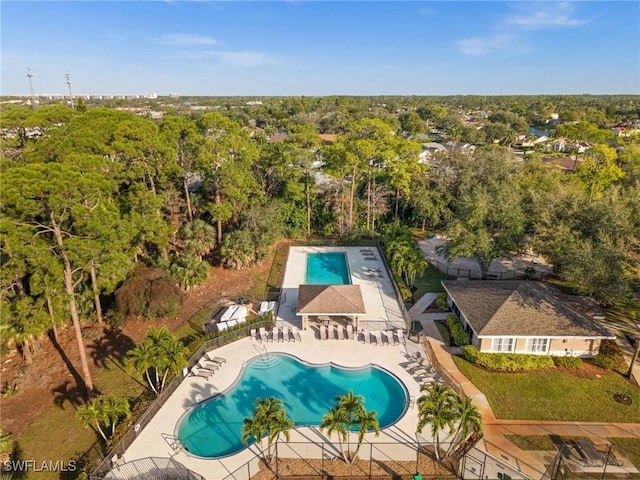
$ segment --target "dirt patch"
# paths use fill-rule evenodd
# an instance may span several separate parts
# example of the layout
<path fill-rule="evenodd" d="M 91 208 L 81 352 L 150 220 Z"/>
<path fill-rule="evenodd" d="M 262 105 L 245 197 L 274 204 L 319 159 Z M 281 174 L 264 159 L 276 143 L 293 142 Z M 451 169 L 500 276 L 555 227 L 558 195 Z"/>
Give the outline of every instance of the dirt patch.
<path fill-rule="evenodd" d="M 349 465 L 340 458 L 332 460 L 289 458 L 279 458 L 268 467 L 262 461 L 260 465 L 261 471 L 250 479 L 253 480 L 273 480 L 276 470 L 279 477 L 285 478 L 289 477 L 298 479 L 309 478 L 320 478 L 321 473 L 327 478 L 366 478 L 379 476 L 390 478 L 410 478 L 416 470 L 416 461 L 373 460 L 370 464 L 370 461 L 357 459 Z M 431 456 L 420 453 L 417 466 L 424 479 L 434 476 L 442 478 L 456 478 L 452 473 L 453 466 L 448 458 L 442 463 L 436 462 Z"/>
<path fill-rule="evenodd" d="M 73 330 L 70 325 L 59 332 L 59 339 L 56 343 L 52 337 L 40 339 L 31 365 L 26 365 L 18 351 L 10 352 L 1 359 L 1 376 L 3 385 L 16 386 L 16 393 L 1 398 L 2 426 L 18 438 L 30 422 L 54 403 L 72 399 L 82 400 L 82 391 L 77 387 L 81 372 L 80 356 Z M 107 325 L 93 324 L 82 328 L 91 370 L 93 377 L 111 356 L 120 356 L 143 338 L 149 327 L 166 325 L 171 332 L 183 325 L 206 304 L 231 298 L 235 298 L 244 292 L 251 291 L 253 275 L 265 273 L 271 266 L 271 257 L 260 264 L 240 271 L 211 267 L 210 279 L 186 293 L 184 301 L 178 316 L 150 321 L 142 318 L 130 318 L 121 329 L 112 329 Z"/>

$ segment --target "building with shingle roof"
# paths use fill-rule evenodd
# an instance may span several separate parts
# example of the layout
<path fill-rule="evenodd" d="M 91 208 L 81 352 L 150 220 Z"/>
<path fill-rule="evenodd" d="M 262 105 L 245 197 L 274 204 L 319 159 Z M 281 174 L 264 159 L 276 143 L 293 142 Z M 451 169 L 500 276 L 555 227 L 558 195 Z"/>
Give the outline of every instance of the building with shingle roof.
<path fill-rule="evenodd" d="M 361 290 L 359 285 L 310 285 L 304 284 L 299 286 L 297 310 L 297 315 L 302 315 L 302 323 L 303 329 L 306 329 L 308 322 L 310 316 L 321 317 L 346 317 L 352 319 L 356 329 L 358 325 L 358 315 L 362 315 L 366 313 Z"/>
<path fill-rule="evenodd" d="M 480 351 L 491 352 L 531 353 L 559 356 L 568 355 L 586 357 L 596 355 L 602 340 L 615 338 L 600 321 L 582 310 L 575 308 L 575 302 L 551 285 L 541 282 L 519 281 L 442 281 L 448 296 L 449 304 L 471 338 L 472 342 Z"/>

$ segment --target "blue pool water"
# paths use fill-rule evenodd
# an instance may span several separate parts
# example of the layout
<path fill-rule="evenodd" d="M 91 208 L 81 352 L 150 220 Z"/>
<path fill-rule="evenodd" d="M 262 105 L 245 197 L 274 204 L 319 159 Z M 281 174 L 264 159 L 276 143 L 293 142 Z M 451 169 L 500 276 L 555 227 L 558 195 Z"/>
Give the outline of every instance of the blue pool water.
<path fill-rule="evenodd" d="M 335 403 L 335 396 L 344 394 L 350 390 L 363 397 L 367 410 L 377 410 L 380 428 L 384 428 L 396 422 L 404 412 L 407 396 L 405 388 L 394 376 L 373 365 L 357 369 L 346 369 L 330 365 L 315 366 L 306 364 L 291 356 L 282 354 L 269 354 L 268 361 L 259 356 L 249 362 L 237 383 L 228 391 L 202 403 L 189 412 L 180 423 L 177 429 L 177 436 L 190 453 L 201 457 L 214 458 L 233 454 L 246 447 L 241 441 L 241 430 L 244 418 L 252 415 L 255 398 L 275 397 L 282 400 L 288 416 L 299 426 L 319 426 L 322 418 Z"/>
<path fill-rule="evenodd" d="M 351 282 L 347 260 L 345 252 L 332 252 L 330 253 L 311 253 L 307 255 L 306 284 L 313 285 L 342 285 L 351 284 Z"/>

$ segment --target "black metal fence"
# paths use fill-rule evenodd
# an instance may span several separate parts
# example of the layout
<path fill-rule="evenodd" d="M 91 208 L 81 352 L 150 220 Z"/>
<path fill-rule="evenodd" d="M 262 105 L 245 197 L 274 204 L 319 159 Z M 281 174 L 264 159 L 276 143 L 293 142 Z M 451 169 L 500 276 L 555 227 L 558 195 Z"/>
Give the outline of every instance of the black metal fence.
<path fill-rule="evenodd" d="M 424 338 L 422 343 L 424 347 L 430 362 L 435 370 L 447 384 L 451 386 L 460 398 L 464 399 L 466 395 L 462 386 L 439 362 L 437 357 L 429 340 Z"/>
<path fill-rule="evenodd" d="M 518 279 L 541 280 L 551 275 L 552 271 L 551 267 L 537 269 L 533 268 L 520 270 L 516 269 L 508 270 L 504 271 L 490 270 L 485 274 L 484 279 L 480 269 L 473 269 L 454 267 L 431 257 L 425 256 L 430 263 L 443 273 L 453 277 L 461 278 L 465 278 L 477 280 L 509 280 Z"/>
<path fill-rule="evenodd" d="M 155 415 L 166 402 L 182 382 L 184 375 L 181 375 L 170 381 L 130 429 L 125 434 L 119 442 L 102 460 L 98 466 L 91 475 L 92 480 L 102 479 L 112 469 L 114 456 L 121 457 L 141 432 L 145 428 Z M 250 330 L 262 327 L 269 328 L 272 324 L 272 320 L 249 323 L 229 332 L 208 340 L 197 349 L 188 361 L 187 370 L 193 368 L 206 352 L 223 346 L 250 335 Z"/>
<path fill-rule="evenodd" d="M 411 479 L 416 471 L 419 471 L 423 479 L 442 478 L 455 478 L 458 465 L 453 454 L 442 463 L 435 460 L 432 442 L 421 443 L 414 437 L 395 442 L 379 442 L 373 443 L 364 441 L 358 450 L 357 459 L 350 464 L 345 462 L 339 449 L 335 443 L 310 441 L 306 442 L 290 442 L 278 441 L 271 447 L 272 459 L 268 464 L 261 459 L 261 455 L 257 447 L 253 447 L 253 455 L 249 461 L 226 476 L 223 480 L 247 480 L 259 474 L 261 479 L 306 480 L 338 480 Z M 451 447 L 449 443 L 443 442 L 440 446 L 442 455 Z M 352 439 L 351 452 L 355 450 L 356 442 Z"/>

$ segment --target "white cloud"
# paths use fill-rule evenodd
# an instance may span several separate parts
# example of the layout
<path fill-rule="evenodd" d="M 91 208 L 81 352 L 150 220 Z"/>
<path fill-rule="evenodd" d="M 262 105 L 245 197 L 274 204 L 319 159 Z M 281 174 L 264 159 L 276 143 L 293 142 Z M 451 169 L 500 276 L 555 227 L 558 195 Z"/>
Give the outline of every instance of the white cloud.
<path fill-rule="evenodd" d="M 465 55 L 474 56 L 483 56 L 495 53 L 507 54 L 512 55 L 523 51 L 523 47 L 518 44 L 512 36 L 504 34 L 496 34 L 489 37 L 471 37 L 459 40 L 455 45 L 458 50 Z"/>
<path fill-rule="evenodd" d="M 250 51 L 215 51 L 210 53 L 225 63 L 238 66 L 247 67 L 252 67 L 268 65 L 274 63 L 274 60 L 266 54 L 260 52 Z"/>
<path fill-rule="evenodd" d="M 576 27 L 590 23 L 593 19 L 579 18 L 575 15 L 575 5 L 566 2 L 558 3 L 537 2 L 532 4 L 516 4 L 519 11 L 512 15 L 507 16 L 503 19 L 505 24 L 523 27 L 527 29 L 534 30 L 559 27 Z"/>
<path fill-rule="evenodd" d="M 209 36 L 204 36 L 196 34 L 166 34 L 155 39 L 155 42 L 163 45 L 182 46 L 211 46 L 218 45 L 219 42 L 214 38 Z"/>

